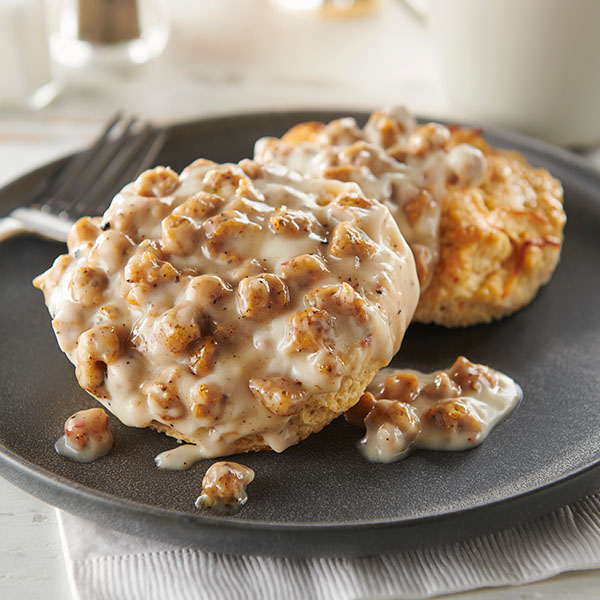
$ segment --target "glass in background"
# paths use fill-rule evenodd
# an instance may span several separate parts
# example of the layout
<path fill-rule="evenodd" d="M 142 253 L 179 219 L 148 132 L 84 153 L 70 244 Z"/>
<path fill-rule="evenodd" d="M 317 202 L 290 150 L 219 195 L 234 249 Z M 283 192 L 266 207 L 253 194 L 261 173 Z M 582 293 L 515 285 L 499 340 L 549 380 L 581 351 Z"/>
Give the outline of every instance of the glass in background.
<path fill-rule="evenodd" d="M 54 79 L 50 63 L 45 0 L 1 0 L 0 5 L 0 72 L 2 76 L 2 83 L 0 87 L 0 106 L 6 107 L 38 109 L 43 107 L 53 100 L 60 91 L 60 86 Z"/>
<path fill-rule="evenodd" d="M 600 144 L 600 2 L 596 0 L 579 0 L 575 2 L 558 0 L 430 0 L 428 15 L 437 49 L 445 87 L 448 107 L 454 118 L 516 129 L 554 143 L 582 148 Z"/>

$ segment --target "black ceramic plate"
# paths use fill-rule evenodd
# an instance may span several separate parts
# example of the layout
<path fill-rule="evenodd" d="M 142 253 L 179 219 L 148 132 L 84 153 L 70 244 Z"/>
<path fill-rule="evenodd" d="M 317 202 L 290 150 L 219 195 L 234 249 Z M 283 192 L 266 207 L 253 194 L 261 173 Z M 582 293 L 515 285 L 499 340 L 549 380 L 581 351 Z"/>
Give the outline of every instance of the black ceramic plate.
<path fill-rule="evenodd" d="M 520 522 L 600 487 L 600 175 L 584 161 L 562 151 L 513 134 L 488 132 L 490 142 L 522 151 L 534 164 L 544 166 L 563 181 L 568 217 L 563 258 L 551 282 L 529 307 L 497 323 L 458 330 L 412 325 L 394 364 L 429 370 L 449 365 L 459 353 L 512 375 L 524 388 L 524 402 L 478 449 L 457 453 L 421 451 L 396 464 L 370 464 L 362 459 L 354 446 L 360 433 L 340 419 L 320 433 L 279 455 L 269 452 L 240 456 L 239 460 L 257 471 L 247 505 L 235 516 L 212 516 L 193 508 L 208 460 L 183 473 L 156 470 L 152 457 L 175 444 L 171 439 L 149 430 L 129 429 L 111 420 L 117 443 L 111 455 L 88 466 L 67 461 L 56 454 L 52 447 L 67 416 L 95 403 L 77 386 L 73 368 L 57 347 L 41 293 L 31 287 L 31 279 L 50 265 L 56 255 L 64 251 L 63 245 L 26 237 L 0 244 L 0 470 L 12 481 L 52 504 L 121 530 L 225 552 L 251 552 L 292 556 L 369 554 L 452 540 Z M 180 169 L 200 155 L 219 161 L 235 161 L 251 155 L 254 140 L 263 135 L 279 135 L 294 123 L 305 120 L 329 120 L 333 113 L 287 113 L 238 116 L 174 126 L 159 161 Z M 26 200 L 34 188 L 56 168 L 56 164 L 31 173 L 0 191 L 0 215 Z"/>

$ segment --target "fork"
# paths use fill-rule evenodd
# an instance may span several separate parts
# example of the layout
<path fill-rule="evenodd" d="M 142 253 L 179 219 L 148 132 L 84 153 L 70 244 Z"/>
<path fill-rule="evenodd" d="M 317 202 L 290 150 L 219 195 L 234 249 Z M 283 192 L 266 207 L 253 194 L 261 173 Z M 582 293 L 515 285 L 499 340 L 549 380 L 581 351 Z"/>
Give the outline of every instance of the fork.
<path fill-rule="evenodd" d="M 53 240 L 65 242 L 70 228 L 74 221 L 85 215 L 103 213 L 112 198 L 124 185 L 152 164 L 166 140 L 166 131 L 157 129 L 133 117 L 123 117 L 119 112 L 108 122 L 98 138 L 89 149 L 72 157 L 47 180 L 26 205 L 17 208 L 0 220 L 0 242 L 19 234 L 33 234 Z"/>

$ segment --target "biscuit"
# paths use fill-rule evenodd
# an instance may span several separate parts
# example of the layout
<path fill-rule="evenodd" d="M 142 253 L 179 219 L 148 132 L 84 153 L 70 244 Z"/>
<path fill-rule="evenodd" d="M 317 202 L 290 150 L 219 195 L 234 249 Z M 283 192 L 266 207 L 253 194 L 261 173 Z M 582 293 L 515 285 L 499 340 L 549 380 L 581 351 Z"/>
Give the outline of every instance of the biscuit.
<path fill-rule="evenodd" d="M 128 426 L 155 428 L 173 437 L 199 445 L 207 458 L 269 448 L 281 451 L 323 427 L 355 402 L 379 369 L 391 360 L 413 315 L 420 292 L 413 257 L 389 211 L 379 202 L 365 198 L 356 184 L 325 179 L 297 178 L 250 161 L 222 165 L 200 159 L 178 174 L 164 166 L 147 171 L 117 195 L 103 217 L 81 219 L 69 233 L 69 251 L 33 283 L 43 291 L 60 347 L 75 365 L 78 383 Z"/>
<path fill-rule="evenodd" d="M 360 129 L 353 118 L 338 119 L 326 124 L 313 122 L 298 124 L 280 138 L 263 138 L 256 143 L 255 158 L 262 163 L 279 163 L 303 174 L 357 182 L 367 196 L 377 198 L 388 206 L 415 255 L 421 286 L 421 296 L 415 317 L 416 321 L 455 327 L 487 322 L 510 314 L 528 304 L 551 276 L 559 259 L 565 220 L 560 183 L 545 170 L 533 168 L 519 153 L 492 148 L 483 138 L 479 130 L 428 123 L 419 126 L 404 108 L 373 112 L 364 128 Z"/>
<path fill-rule="evenodd" d="M 439 260 L 430 284 L 421 296 L 414 320 L 454 327 L 487 322 L 506 316 L 528 305 L 542 286 L 549 281 L 559 260 L 566 217 L 562 204 L 563 192 L 560 182 L 545 169 L 531 167 L 520 153 L 495 149 L 485 142 L 479 130 L 456 128 L 452 130 L 449 147 L 453 147 L 466 142 L 479 148 L 486 158 L 487 166 L 484 176 L 476 185 L 463 187 L 458 183 L 450 183 L 442 204 Z"/>

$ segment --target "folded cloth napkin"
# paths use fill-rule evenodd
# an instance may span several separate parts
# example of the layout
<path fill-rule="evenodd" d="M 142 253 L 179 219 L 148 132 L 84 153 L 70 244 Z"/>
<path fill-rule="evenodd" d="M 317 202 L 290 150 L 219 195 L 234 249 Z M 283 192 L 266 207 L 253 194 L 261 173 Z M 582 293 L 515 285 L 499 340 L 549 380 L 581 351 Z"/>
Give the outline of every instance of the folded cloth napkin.
<path fill-rule="evenodd" d="M 153 541 L 109 530 L 62 511 L 57 511 L 68 573 L 74 600 L 99 600 L 244 599 L 248 598 L 304 600 L 387 599 L 424 598 L 488 586 L 516 585 L 541 580 L 565 571 L 600 567 L 600 492 L 530 522 L 463 542 L 367 558 L 331 558 L 291 559 L 254 556 L 228 556 Z"/>

